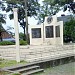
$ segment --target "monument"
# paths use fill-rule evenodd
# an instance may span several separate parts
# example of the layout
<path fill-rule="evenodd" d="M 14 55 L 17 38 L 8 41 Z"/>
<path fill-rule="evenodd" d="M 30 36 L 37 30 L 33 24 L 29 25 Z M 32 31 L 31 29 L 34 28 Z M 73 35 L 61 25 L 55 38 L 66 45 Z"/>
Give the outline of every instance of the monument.
<path fill-rule="evenodd" d="M 43 23 L 40 25 L 30 25 L 30 45 L 44 45 L 42 44 L 51 45 L 63 45 L 63 21 L 59 21 L 58 23 L 57 18 L 57 16 L 55 15 L 53 16 L 45 17 L 45 19 L 44 23 Z"/>

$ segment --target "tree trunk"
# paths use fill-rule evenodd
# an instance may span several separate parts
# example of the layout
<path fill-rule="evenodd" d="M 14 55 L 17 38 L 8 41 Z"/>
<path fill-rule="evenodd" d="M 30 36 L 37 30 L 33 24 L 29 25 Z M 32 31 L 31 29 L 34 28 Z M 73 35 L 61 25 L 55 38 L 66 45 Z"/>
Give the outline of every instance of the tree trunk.
<path fill-rule="evenodd" d="M 26 40 L 25 29 L 25 25 L 23 29 L 24 29 L 24 35 L 23 40 L 25 41 Z"/>
<path fill-rule="evenodd" d="M 0 32 L 0 41 L 2 41 L 2 32 Z"/>
<path fill-rule="evenodd" d="M 28 22 L 27 11 L 27 0 L 23 0 L 25 1 L 25 14 L 26 18 L 25 16 L 26 20 L 26 40 L 29 44 L 29 40 L 28 29 Z"/>

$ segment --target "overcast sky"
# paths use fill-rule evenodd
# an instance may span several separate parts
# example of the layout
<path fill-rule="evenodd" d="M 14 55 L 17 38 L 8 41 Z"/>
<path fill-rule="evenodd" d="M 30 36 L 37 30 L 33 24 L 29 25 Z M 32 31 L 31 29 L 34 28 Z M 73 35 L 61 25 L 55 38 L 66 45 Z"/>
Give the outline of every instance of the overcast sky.
<path fill-rule="evenodd" d="M 6 29 L 7 29 L 7 26 L 14 27 L 14 21 L 9 19 L 9 17 L 7 15 L 6 23 L 7 24 L 2 26 Z M 36 25 L 37 24 L 37 20 L 36 20 L 32 17 L 27 19 L 29 20 L 28 21 L 29 25 Z M 57 13 L 57 16 L 61 16 L 61 14 L 69 15 L 70 14 L 67 10 L 66 12 L 60 11 L 61 12 Z M 19 32 L 23 32 L 23 30 L 20 26 L 19 24 Z M 41 1 L 43 0 L 38 1 L 42 4 Z M 10 30 L 13 32 L 14 32 L 14 30 Z M 4 13 L 6 12 L 1 12 Z M 74 0 L 74 1 L 75 1 L 75 0 Z"/>

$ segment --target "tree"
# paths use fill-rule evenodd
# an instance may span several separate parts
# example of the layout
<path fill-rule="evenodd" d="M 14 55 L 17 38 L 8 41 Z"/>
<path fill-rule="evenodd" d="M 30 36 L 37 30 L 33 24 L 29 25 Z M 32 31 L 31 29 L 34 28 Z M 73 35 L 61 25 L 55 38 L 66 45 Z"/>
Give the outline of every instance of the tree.
<path fill-rule="evenodd" d="M 25 13 L 26 15 L 25 10 L 26 10 L 25 7 L 25 2 L 24 1 L 26 0 L 5 0 L 7 4 L 6 12 L 12 11 L 13 6 L 14 8 L 18 8 L 18 22 L 19 22 L 21 27 L 23 28 L 24 32 L 24 36 L 25 36 L 26 22 L 26 17 Z M 27 16 L 31 17 L 32 16 L 36 16 L 37 14 L 38 9 L 39 11 L 39 5 L 38 0 L 27 0 Z M 13 19 L 13 13 L 8 16 L 10 17 L 8 18 Z M 27 29 L 27 31 L 28 31 L 28 30 Z M 28 34 L 28 33 L 27 32 L 27 34 Z"/>
<path fill-rule="evenodd" d="M 62 6 L 63 5 L 72 3 L 74 0 L 45 0 L 43 1 L 51 5 L 53 5 L 58 4 Z"/>
<path fill-rule="evenodd" d="M 75 1 L 74 3 L 73 1 L 69 3 L 64 5 L 64 11 L 66 11 L 69 7 L 69 13 L 71 10 L 74 15 L 75 13 Z"/>
<path fill-rule="evenodd" d="M 55 4 L 60 4 L 58 5 L 63 6 L 64 11 L 66 11 L 68 7 L 70 12 L 71 10 L 74 14 L 75 12 L 75 4 L 74 0 L 45 0 L 43 1 L 53 6 L 55 6 Z"/>
<path fill-rule="evenodd" d="M 66 11 L 68 7 L 69 8 L 72 9 L 74 12 L 75 10 L 74 11 L 75 6 L 73 0 L 44 0 L 43 2 L 43 6 L 40 7 L 40 10 L 38 14 L 39 21 L 38 24 L 41 22 L 43 22 L 46 16 L 54 15 L 60 11 L 61 10 Z"/>
<path fill-rule="evenodd" d="M 1 13 L 0 16 L 0 41 L 2 41 L 2 32 L 4 32 L 5 31 L 2 25 L 3 23 L 7 23 L 6 22 L 4 18 L 5 18 Z"/>
<path fill-rule="evenodd" d="M 55 4 L 55 6 L 53 6 L 44 1 L 43 2 L 43 6 L 40 6 L 40 9 L 38 13 L 38 21 L 39 19 L 38 24 L 42 22 L 43 23 L 46 16 L 55 15 L 60 9 L 58 4 Z"/>
<path fill-rule="evenodd" d="M 64 26 L 64 41 L 67 42 L 71 41 L 75 41 L 75 19 L 73 18 L 72 17 L 70 21 L 65 23 Z"/>
<path fill-rule="evenodd" d="M 43 2 L 43 6 L 40 6 L 40 10 L 38 14 L 38 20 L 39 18 L 38 24 L 42 22 L 44 22 L 44 20 L 46 16 L 50 16 L 51 14 L 51 16 L 56 14 L 60 9 L 60 5 L 56 4 L 58 3 L 55 3 L 59 0 L 55 0 L 57 1 L 55 2 L 56 1 L 54 0 L 44 0 Z"/>

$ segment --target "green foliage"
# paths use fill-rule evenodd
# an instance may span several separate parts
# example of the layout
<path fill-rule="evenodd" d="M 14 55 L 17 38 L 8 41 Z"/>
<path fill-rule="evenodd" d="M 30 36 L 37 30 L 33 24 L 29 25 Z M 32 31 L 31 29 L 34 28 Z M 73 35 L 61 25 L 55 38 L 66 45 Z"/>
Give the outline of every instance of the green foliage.
<path fill-rule="evenodd" d="M 23 40 L 25 38 L 23 33 L 21 31 L 19 34 L 19 38 Z"/>
<path fill-rule="evenodd" d="M 71 11 L 75 12 L 75 3 L 73 3 L 73 0 L 44 0 L 43 2 L 43 6 L 40 6 L 40 9 L 38 13 L 38 20 L 39 18 L 38 24 L 42 22 L 44 22 L 45 17 L 48 16 L 52 15 L 56 15 L 56 13 L 58 13 L 61 9 L 62 11 L 62 7 L 64 12 L 65 10 L 66 12 L 67 8 L 72 9 L 70 10 L 69 11 L 73 10 Z M 72 4 L 71 5 L 71 3 L 72 3 Z"/>
<path fill-rule="evenodd" d="M 2 41 L 1 43 L 0 41 L 0 45 L 14 45 L 15 43 L 8 41 Z M 27 41 L 21 40 L 20 41 L 20 45 L 27 45 L 28 44 Z"/>
<path fill-rule="evenodd" d="M 0 41 L 0 45 L 14 45 L 14 43 L 12 42 L 6 41 L 2 41 L 1 43 Z"/>
<path fill-rule="evenodd" d="M 6 16 L 4 14 L 0 13 L 0 32 L 3 32 L 4 28 L 3 30 L 2 24 L 5 24 L 6 23 L 5 18 L 6 20 Z M 0 1 L 0 9 L 3 9 L 4 8 L 4 4 Z M 1 36 L 1 35 L 0 34 L 0 36 Z"/>
<path fill-rule="evenodd" d="M 4 15 L 0 13 L 0 39 L 2 42 L 2 32 L 5 31 L 2 25 L 3 24 L 5 24 L 6 23 L 5 18 L 5 16 Z"/>
<path fill-rule="evenodd" d="M 75 12 L 75 4 L 74 0 L 44 0 L 43 2 L 49 5 L 54 6 L 57 4 L 58 4 L 60 9 L 61 5 L 63 7 L 63 11 L 66 11 L 68 7 L 69 9 L 69 11 L 73 11 L 74 14 Z"/>
<path fill-rule="evenodd" d="M 75 41 L 75 19 L 72 18 L 70 21 L 65 23 L 64 26 L 64 37 L 67 36 L 65 37 L 72 39 L 70 40 Z"/>
<path fill-rule="evenodd" d="M 45 0 L 43 1 L 51 5 L 53 5 L 58 4 L 62 6 L 63 5 L 68 4 L 73 2 L 73 0 Z"/>
<path fill-rule="evenodd" d="M 38 13 L 37 12 L 38 16 L 38 21 L 39 19 L 38 24 L 42 22 L 44 22 L 44 20 L 46 16 L 55 15 L 60 9 L 60 5 L 56 4 L 52 4 L 54 3 L 54 0 L 44 0 L 43 3 L 42 7 L 41 5 L 40 8 L 40 9 Z"/>
<path fill-rule="evenodd" d="M 5 18 L 6 17 L 2 14 L 0 14 L 0 24 L 5 23 L 6 23 Z"/>
<path fill-rule="evenodd" d="M 21 40 L 20 41 L 20 45 L 27 45 L 28 44 L 27 41 Z"/>

